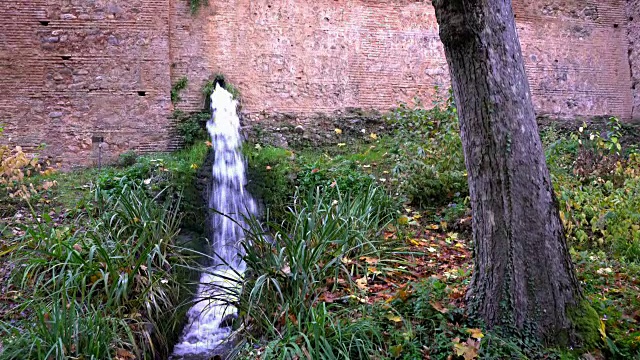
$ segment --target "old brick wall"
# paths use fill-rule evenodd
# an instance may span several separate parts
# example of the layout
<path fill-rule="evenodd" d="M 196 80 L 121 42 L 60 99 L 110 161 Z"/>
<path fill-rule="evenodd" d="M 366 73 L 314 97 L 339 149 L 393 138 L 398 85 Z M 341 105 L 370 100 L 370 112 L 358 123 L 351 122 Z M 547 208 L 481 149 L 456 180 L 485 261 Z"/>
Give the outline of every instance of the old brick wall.
<path fill-rule="evenodd" d="M 627 52 L 626 15 L 625 10 L 626 0 L 550 0 L 536 1 L 514 0 L 514 6 L 518 28 L 535 105 L 538 115 L 569 119 L 582 116 L 616 115 L 628 120 L 631 116 L 632 97 L 630 87 L 629 66 Z"/>
<path fill-rule="evenodd" d="M 629 63 L 632 81 L 631 87 L 633 94 L 633 103 L 632 118 L 640 123 L 640 0 L 628 0 L 627 7 L 628 26 L 627 30 L 629 45 L 628 49 Z"/>
<path fill-rule="evenodd" d="M 0 2 L 0 122 L 7 128 L 0 141 L 18 144 L 32 150 L 45 143 L 42 154 L 72 164 L 87 165 L 97 162 L 97 140 L 105 139 L 104 156 L 110 158 L 130 148 L 139 151 L 167 150 L 177 145 L 169 116 L 174 108 L 170 100 L 171 84 L 186 75 L 190 83 L 176 107 L 186 111 L 197 111 L 203 107 L 202 84 L 216 73 L 223 73 L 241 92 L 247 120 L 279 119 L 295 123 L 317 121 L 320 114 L 332 114 L 353 108 L 384 110 L 417 97 L 428 106 L 435 98 L 435 85 L 444 91 L 448 87 L 449 77 L 433 11 L 428 1 L 410 0 L 212 0 L 194 16 L 190 14 L 187 0 L 10 0 Z M 541 116 L 564 119 L 608 115 L 616 115 L 626 119 L 638 117 L 639 91 L 632 91 L 632 72 L 636 85 L 640 75 L 637 49 L 638 21 L 639 0 L 514 0 L 518 27 L 537 112 Z"/>
<path fill-rule="evenodd" d="M 145 151 L 166 149 L 169 140 L 167 115 L 171 106 L 169 98 L 169 0 L 121 0 L 99 1 L 61 0 L 13 0 L 0 2 L 0 95 L 0 121 L 5 127 L 5 134 L 0 141 L 21 145 L 30 151 L 44 143 L 46 147 L 38 152 L 66 164 L 83 165 L 94 164 L 98 157 L 97 139 L 102 138 L 104 142 L 103 152 L 106 159 L 129 149 Z"/>
<path fill-rule="evenodd" d="M 174 80 L 186 73 L 192 81 L 190 94 L 180 106 L 190 110 L 202 105 L 197 89 L 206 77 L 217 72 L 224 73 L 242 92 L 245 110 L 252 119 L 269 118 L 268 114 L 287 113 L 302 122 L 313 113 L 335 111 L 349 107 L 385 109 L 418 97 L 427 105 L 433 100 L 434 86 L 448 87 L 448 73 L 432 7 L 428 2 L 404 0 L 391 1 L 371 0 L 317 0 L 312 2 L 296 0 L 234 0 L 230 1 L 210 1 L 210 6 L 202 9 L 193 23 L 183 18 L 172 34 L 172 45 L 187 40 L 185 45 L 174 53 Z M 626 0 L 544 0 L 536 1 L 514 0 L 514 7 L 537 115 L 563 119 L 608 115 L 631 119 L 632 98 L 629 72 Z"/>

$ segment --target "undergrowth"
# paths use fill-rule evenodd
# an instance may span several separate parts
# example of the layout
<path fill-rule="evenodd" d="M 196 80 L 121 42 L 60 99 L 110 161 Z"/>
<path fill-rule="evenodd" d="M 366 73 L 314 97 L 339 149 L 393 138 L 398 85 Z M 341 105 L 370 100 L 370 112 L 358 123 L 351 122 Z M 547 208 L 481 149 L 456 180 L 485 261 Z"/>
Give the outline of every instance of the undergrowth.
<path fill-rule="evenodd" d="M 204 161 L 208 148 L 204 143 L 172 155 L 137 157 L 133 165 L 123 168 L 109 168 L 91 171 L 84 175 L 77 173 L 43 174 L 28 179 L 33 183 L 54 182 L 62 184 L 23 200 L 28 208 L 19 210 L 21 221 L 10 224 L 12 230 L 4 241 L 0 263 L 8 261 L 14 264 L 7 290 L 9 296 L 0 299 L 0 326 L 1 342 L 0 359 L 110 359 L 121 358 L 132 359 L 165 358 L 180 329 L 193 287 L 188 285 L 197 278 L 196 267 L 200 248 L 198 235 L 184 237 L 182 229 L 203 230 L 204 211 L 200 193 L 195 188 L 198 165 Z"/>

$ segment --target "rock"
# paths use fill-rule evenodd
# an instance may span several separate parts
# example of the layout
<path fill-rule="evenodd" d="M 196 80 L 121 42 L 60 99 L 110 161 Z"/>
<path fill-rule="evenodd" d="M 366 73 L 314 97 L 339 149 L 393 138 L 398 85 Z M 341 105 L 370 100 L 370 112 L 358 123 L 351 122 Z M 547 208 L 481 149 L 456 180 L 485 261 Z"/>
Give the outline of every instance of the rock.
<path fill-rule="evenodd" d="M 73 20 L 77 18 L 75 15 L 66 13 L 68 14 L 64 14 L 60 15 L 60 19 L 63 20 Z"/>
<path fill-rule="evenodd" d="M 59 118 L 63 116 L 63 113 L 58 111 L 53 112 L 49 113 L 49 117 L 54 118 Z"/>
<path fill-rule="evenodd" d="M 294 128 L 294 130 L 295 132 L 300 134 L 304 133 L 304 129 L 303 126 L 299 125 Z"/>

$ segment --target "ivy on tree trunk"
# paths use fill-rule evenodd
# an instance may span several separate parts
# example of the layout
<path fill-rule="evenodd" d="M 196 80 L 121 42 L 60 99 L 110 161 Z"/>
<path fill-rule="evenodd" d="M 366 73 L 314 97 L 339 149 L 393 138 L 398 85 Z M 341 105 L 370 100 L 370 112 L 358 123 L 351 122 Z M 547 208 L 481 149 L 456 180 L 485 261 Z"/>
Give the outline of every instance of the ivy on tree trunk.
<path fill-rule="evenodd" d="M 473 236 L 475 244 L 475 267 L 471 286 L 467 296 L 470 311 L 484 320 L 489 327 L 501 326 L 519 331 L 529 329 L 539 338 L 555 343 L 572 339 L 575 328 L 569 315 L 582 301 L 582 296 L 568 249 L 538 130 L 510 0 L 433 0 L 452 80 L 453 88 L 459 112 L 460 128 L 466 163 L 473 216 Z"/>

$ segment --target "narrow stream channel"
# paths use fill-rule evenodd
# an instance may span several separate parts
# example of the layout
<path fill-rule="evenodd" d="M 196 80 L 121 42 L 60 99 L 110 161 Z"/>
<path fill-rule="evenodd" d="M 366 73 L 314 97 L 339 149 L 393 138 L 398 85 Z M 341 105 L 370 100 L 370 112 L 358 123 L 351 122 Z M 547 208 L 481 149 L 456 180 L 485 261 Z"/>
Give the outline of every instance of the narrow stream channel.
<path fill-rule="evenodd" d="M 240 255 L 241 251 L 240 243 L 245 235 L 238 224 L 244 224 L 243 217 L 255 214 L 257 210 L 256 202 L 245 189 L 246 179 L 245 163 L 241 150 L 242 140 L 240 132 L 240 124 L 237 112 L 237 103 L 229 92 L 218 84 L 211 96 L 212 117 L 207 124 L 207 129 L 210 135 L 214 153 L 214 160 L 212 168 L 212 189 L 209 199 L 209 207 L 225 215 L 214 214 L 211 218 L 211 235 L 212 249 L 215 259 L 209 268 L 202 273 L 195 300 L 195 304 L 188 312 L 188 322 L 171 358 L 175 360 L 191 360 L 208 359 L 213 355 L 221 352 L 221 346 L 231 333 L 230 322 L 225 320 L 236 315 L 236 310 L 220 297 L 224 296 L 219 288 L 226 286 L 236 286 L 237 282 L 229 279 L 239 279 L 242 275 L 245 267 Z"/>

